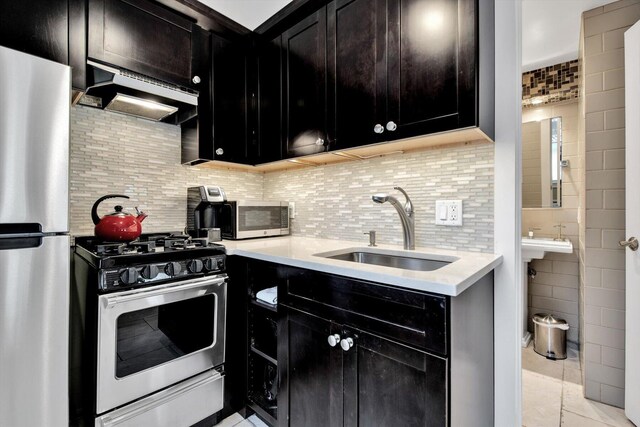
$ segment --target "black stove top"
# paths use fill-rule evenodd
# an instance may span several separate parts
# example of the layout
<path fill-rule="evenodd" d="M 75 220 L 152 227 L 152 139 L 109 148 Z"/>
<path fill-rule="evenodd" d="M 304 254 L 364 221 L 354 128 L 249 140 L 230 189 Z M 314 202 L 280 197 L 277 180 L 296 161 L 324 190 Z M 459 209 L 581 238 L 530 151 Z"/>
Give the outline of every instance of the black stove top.
<path fill-rule="evenodd" d="M 224 274 L 226 267 L 224 246 L 209 242 L 205 239 L 192 238 L 180 233 L 155 233 L 142 235 L 139 239 L 128 243 L 103 241 L 94 237 L 76 237 L 75 242 L 75 254 L 90 265 L 90 269 L 94 270 L 98 292 L 112 292 L 196 278 L 216 274 Z"/>

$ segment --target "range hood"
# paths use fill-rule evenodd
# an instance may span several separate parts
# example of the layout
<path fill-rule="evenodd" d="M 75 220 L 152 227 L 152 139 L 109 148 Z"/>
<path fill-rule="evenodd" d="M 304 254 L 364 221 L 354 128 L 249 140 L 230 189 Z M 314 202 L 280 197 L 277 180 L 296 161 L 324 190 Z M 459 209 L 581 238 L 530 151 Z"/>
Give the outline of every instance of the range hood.
<path fill-rule="evenodd" d="M 163 121 L 177 125 L 197 115 L 198 93 L 154 79 L 91 61 L 87 61 L 90 75 L 90 85 L 78 103 L 84 105 L 156 121 Z"/>

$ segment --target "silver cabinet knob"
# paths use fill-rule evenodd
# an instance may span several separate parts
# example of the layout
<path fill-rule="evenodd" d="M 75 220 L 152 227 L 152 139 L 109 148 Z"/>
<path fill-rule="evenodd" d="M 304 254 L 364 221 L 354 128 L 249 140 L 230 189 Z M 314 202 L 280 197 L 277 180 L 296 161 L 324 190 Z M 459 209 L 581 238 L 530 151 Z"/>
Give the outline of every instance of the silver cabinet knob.
<path fill-rule="evenodd" d="M 221 148 L 219 148 L 215 150 L 215 154 L 218 155 L 222 155 L 224 154 L 224 150 Z"/>
<path fill-rule="evenodd" d="M 333 334 L 328 337 L 328 342 L 331 347 L 335 347 L 340 342 L 340 338 L 341 338 L 339 334 Z"/>
<path fill-rule="evenodd" d="M 352 338 L 341 339 L 340 344 L 341 348 L 345 351 L 348 351 L 354 344 L 354 342 Z"/>
<path fill-rule="evenodd" d="M 376 124 L 374 127 L 374 132 L 378 134 L 380 134 L 384 132 L 384 127 L 380 124 Z"/>
<path fill-rule="evenodd" d="M 395 131 L 397 128 L 397 124 L 395 122 L 391 121 L 389 121 L 386 126 L 386 129 L 389 131 Z"/>
<path fill-rule="evenodd" d="M 199 84 L 201 82 L 201 78 L 197 75 L 192 78 L 192 82 L 195 84 Z"/>
<path fill-rule="evenodd" d="M 320 138 L 319 138 L 315 141 L 315 145 L 319 146 L 323 146 L 325 142 L 324 139 Z"/>
<path fill-rule="evenodd" d="M 623 247 L 627 247 L 633 251 L 637 251 L 639 247 L 638 239 L 634 237 L 630 237 L 628 240 L 624 241 L 624 240 L 619 242 L 619 245 Z"/>

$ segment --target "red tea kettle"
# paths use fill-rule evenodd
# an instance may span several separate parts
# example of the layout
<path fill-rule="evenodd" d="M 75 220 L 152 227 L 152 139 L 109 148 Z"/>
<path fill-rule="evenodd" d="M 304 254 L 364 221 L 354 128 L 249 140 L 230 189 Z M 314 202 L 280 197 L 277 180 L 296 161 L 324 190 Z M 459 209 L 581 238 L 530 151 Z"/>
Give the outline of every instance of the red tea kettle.
<path fill-rule="evenodd" d="M 96 237 L 108 241 L 121 241 L 126 242 L 135 240 L 142 234 L 142 227 L 141 222 L 148 216 L 144 213 L 140 212 L 136 206 L 137 216 L 124 212 L 122 206 L 115 206 L 115 211 L 100 218 L 97 213 L 98 206 L 103 200 L 114 198 L 121 198 L 130 199 L 125 195 L 119 195 L 114 194 L 110 195 L 106 195 L 98 199 L 93 205 L 91 213 L 92 219 L 95 225 L 94 230 Z"/>

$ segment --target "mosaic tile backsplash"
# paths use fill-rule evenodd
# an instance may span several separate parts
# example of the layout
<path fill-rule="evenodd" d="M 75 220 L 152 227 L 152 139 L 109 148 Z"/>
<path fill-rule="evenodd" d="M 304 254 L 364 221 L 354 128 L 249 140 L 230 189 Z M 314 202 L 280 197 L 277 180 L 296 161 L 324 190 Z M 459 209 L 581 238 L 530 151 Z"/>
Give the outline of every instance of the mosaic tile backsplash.
<path fill-rule="evenodd" d="M 229 198 L 262 199 L 263 174 L 184 166 L 180 164 L 181 149 L 180 127 L 80 106 L 72 107 L 71 117 L 70 206 L 70 231 L 72 235 L 93 234 L 93 225 L 90 215 L 91 206 L 100 196 L 112 193 L 129 195 L 131 200 L 112 199 L 101 203 L 100 215 L 110 212 L 115 204 L 122 204 L 127 211 L 135 212 L 135 205 L 150 215 L 143 223 L 143 232 L 152 232 L 184 229 L 186 222 L 186 201 L 187 187 L 206 184 L 223 186 Z"/>
<path fill-rule="evenodd" d="M 264 195 L 270 199 L 295 201 L 297 216 L 292 220 L 293 234 L 368 242 L 364 232 L 376 229 L 378 243 L 403 244 L 402 230 L 398 214 L 390 204 L 376 204 L 370 199 L 374 193 L 393 193 L 400 201 L 404 200 L 402 195 L 392 189 L 398 185 L 408 192 L 414 205 L 416 226 L 416 245 L 475 251 L 493 252 L 493 210 L 494 144 L 479 141 L 460 145 L 429 149 L 425 151 L 297 170 L 270 173 L 265 176 Z M 463 227 L 448 227 L 435 225 L 435 199 L 463 200 Z"/>
<path fill-rule="evenodd" d="M 292 220 L 293 234 L 368 242 L 367 230 L 377 230 L 380 243 L 402 244 L 402 231 L 397 213 L 390 204 L 378 205 L 371 202 L 371 195 L 380 192 L 394 192 L 393 186 L 399 185 L 409 192 L 415 206 L 417 245 L 486 252 L 493 251 L 493 145 L 481 141 L 359 161 L 265 174 L 222 169 L 200 168 L 180 165 L 180 127 L 98 110 L 87 107 L 72 107 L 71 122 L 71 173 L 70 228 L 72 235 L 85 235 L 94 232 L 89 212 L 95 200 L 104 194 L 119 193 L 130 196 L 132 200 L 104 201 L 99 214 L 108 213 L 118 202 L 131 212 L 136 205 L 150 215 L 143 223 L 145 232 L 181 230 L 186 223 L 186 187 L 206 184 L 223 186 L 229 199 L 256 199 L 287 200 L 296 202 L 297 217 Z M 463 227 L 435 226 L 435 199 L 463 199 Z"/>
<path fill-rule="evenodd" d="M 527 72 L 522 74 L 522 104 L 524 108 L 579 98 L 580 73 L 579 60 L 574 60 Z"/>

